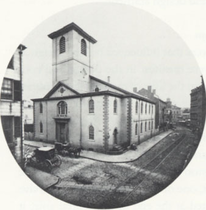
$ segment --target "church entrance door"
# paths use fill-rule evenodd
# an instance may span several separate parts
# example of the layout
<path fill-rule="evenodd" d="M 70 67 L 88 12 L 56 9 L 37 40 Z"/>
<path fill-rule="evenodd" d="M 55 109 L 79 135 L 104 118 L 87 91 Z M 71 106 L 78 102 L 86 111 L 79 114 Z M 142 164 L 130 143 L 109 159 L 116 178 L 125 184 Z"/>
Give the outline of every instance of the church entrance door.
<path fill-rule="evenodd" d="M 60 142 L 64 143 L 66 139 L 65 138 L 65 124 L 63 123 L 61 123 L 59 124 L 60 128 L 60 140 L 59 138 Z"/>
<path fill-rule="evenodd" d="M 57 133 L 57 141 L 63 143 L 69 142 L 68 141 L 68 123 L 61 122 L 57 122 L 56 124 L 57 128 L 56 126 L 57 131 L 56 129 Z"/>

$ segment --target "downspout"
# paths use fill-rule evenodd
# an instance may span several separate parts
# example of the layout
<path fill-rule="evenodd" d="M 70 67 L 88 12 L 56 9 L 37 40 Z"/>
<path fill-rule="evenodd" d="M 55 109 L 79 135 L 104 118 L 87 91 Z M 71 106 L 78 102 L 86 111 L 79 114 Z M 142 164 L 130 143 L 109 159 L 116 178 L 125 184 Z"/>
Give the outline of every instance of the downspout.
<path fill-rule="evenodd" d="M 82 149 L 82 97 L 80 97 L 80 146 Z"/>
<path fill-rule="evenodd" d="M 138 146 L 140 143 L 140 139 L 141 125 L 141 100 L 139 100 L 138 111 L 139 124 L 138 129 Z"/>

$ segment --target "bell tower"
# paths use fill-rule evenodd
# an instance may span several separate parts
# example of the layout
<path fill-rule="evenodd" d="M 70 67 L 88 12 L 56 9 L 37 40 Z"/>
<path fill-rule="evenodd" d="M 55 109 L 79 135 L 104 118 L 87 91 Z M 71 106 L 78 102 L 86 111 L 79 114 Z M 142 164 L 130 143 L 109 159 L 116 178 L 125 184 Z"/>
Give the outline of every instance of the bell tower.
<path fill-rule="evenodd" d="M 81 93 L 89 92 L 90 88 L 90 79 L 89 75 L 92 74 L 92 62 L 91 57 L 93 44 L 97 42 L 94 38 L 89 35 L 78 26 L 74 23 L 70 23 L 70 24 L 48 35 L 48 37 L 52 39 L 52 68 L 53 80 L 52 82 L 53 86 L 60 81 L 64 83 L 75 90 Z"/>

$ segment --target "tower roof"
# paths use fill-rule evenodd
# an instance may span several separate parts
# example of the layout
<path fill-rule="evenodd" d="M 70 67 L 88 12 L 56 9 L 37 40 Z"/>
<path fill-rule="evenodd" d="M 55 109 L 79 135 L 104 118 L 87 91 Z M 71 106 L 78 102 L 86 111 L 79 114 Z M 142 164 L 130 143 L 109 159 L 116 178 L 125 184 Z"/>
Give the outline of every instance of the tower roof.
<path fill-rule="evenodd" d="M 81 35 L 86 39 L 92 43 L 93 43 L 93 44 L 97 42 L 95 39 L 88 34 L 82 29 L 79 26 L 72 22 L 73 23 L 71 23 L 56 31 L 48 35 L 49 38 L 53 39 L 66 33 L 72 30 L 74 30 Z"/>

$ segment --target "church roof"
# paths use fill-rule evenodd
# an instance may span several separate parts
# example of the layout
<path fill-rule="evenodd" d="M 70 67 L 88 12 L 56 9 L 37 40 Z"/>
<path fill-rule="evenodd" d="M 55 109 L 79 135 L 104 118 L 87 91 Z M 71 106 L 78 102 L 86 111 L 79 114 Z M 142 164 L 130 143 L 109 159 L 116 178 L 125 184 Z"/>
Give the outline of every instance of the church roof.
<path fill-rule="evenodd" d="M 58 97 L 50 97 L 52 98 L 46 97 L 42 98 L 30 99 L 33 101 L 43 101 L 58 100 L 68 99 L 88 97 L 92 96 L 95 97 L 93 96 L 108 95 L 122 98 L 125 97 L 121 94 L 114 92 L 110 91 L 106 90 L 108 91 L 91 92 L 87 93 L 83 93 L 75 95 L 64 96 Z"/>
<path fill-rule="evenodd" d="M 48 35 L 49 38 L 53 39 L 58 37 L 72 30 L 74 30 L 82 36 L 89 41 L 94 44 L 95 43 L 97 42 L 93 37 L 88 34 L 82 29 L 79 26 L 72 22 L 73 23 L 71 23 L 56 31 Z"/>
<path fill-rule="evenodd" d="M 48 93 L 44 96 L 44 98 L 48 98 L 57 90 L 59 90 L 57 89 L 61 86 L 63 86 L 67 89 L 68 89 L 74 93 L 78 95 L 79 93 L 65 84 L 63 82 L 59 81 Z"/>
<path fill-rule="evenodd" d="M 108 86 L 112 88 L 125 94 L 125 97 L 132 97 L 137 99 L 141 99 L 141 100 L 149 102 L 155 104 L 155 102 L 141 95 L 134 93 L 128 91 L 121 88 L 110 83 L 104 81 L 100 79 L 90 75 L 90 78 L 98 82 Z"/>

